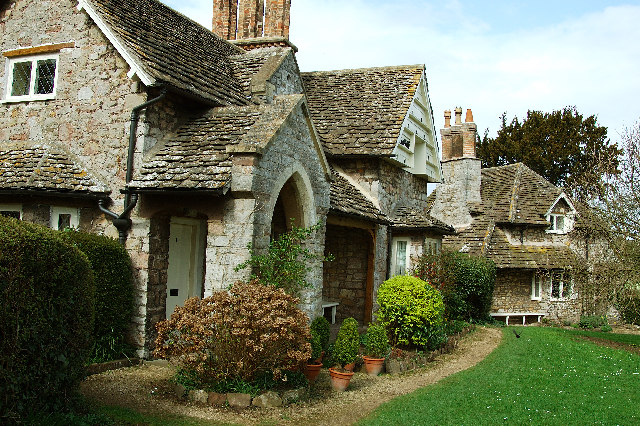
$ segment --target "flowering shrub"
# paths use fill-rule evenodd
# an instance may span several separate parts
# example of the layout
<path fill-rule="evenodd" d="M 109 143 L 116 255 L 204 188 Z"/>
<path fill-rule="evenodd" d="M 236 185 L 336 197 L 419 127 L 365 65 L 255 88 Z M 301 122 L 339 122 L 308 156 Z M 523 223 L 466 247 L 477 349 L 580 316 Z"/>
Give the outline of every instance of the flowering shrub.
<path fill-rule="evenodd" d="M 479 321 L 488 320 L 492 301 L 496 275 L 495 263 L 487 259 L 479 257 L 473 257 L 465 253 L 453 252 L 443 252 L 435 255 L 426 254 L 421 256 L 413 273 L 416 277 L 431 283 L 441 292 L 445 307 L 445 317 L 450 320 Z"/>
<path fill-rule="evenodd" d="M 267 373 L 272 373 L 275 379 L 282 377 L 283 371 L 301 367 L 311 355 L 310 334 L 307 315 L 297 307 L 298 299 L 275 287 L 253 281 L 249 283 L 238 282 L 227 291 L 219 292 L 205 299 L 192 298 L 187 300 L 184 306 L 176 308 L 170 319 L 157 324 L 158 335 L 154 355 L 162 358 L 173 359 L 185 370 L 190 371 L 205 386 L 235 379 L 251 381 Z"/>
<path fill-rule="evenodd" d="M 439 335 L 442 328 L 444 307 L 440 292 L 434 288 L 427 282 L 411 276 L 396 276 L 384 282 L 379 288 L 377 299 L 379 306 L 377 313 L 378 320 L 388 331 L 393 345 L 415 346 L 422 348 L 428 348 L 434 345 L 432 340 Z"/>

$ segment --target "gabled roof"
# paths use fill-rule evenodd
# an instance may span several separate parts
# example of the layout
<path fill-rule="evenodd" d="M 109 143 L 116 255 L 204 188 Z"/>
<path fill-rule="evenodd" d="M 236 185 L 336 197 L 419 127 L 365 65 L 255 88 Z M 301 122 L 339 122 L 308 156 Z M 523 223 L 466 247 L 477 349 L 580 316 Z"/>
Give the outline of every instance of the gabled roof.
<path fill-rule="evenodd" d="M 390 156 L 394 149 L 404 120 L 425 70 L 424 65 L 388 67 L 302 73 L 311 115 L 327 152 L 333 155 L 367 155 Z"/>
<path fill-rule="evenodd" d="M 90 16 L 129 64 L 146 86 L 166 84 L 176 90 L 199 97 L 218 105 L 242 105 L 248 102 L 240 84 L 234 75 L 234 67 L 228 56 L 242 54 L 243 50 L 224 40 L 205 28 L 156 0 L 79 0 L 79 7 L 85 9 Z"/>
<path fill-rule="evenodd" d="M 415 230 L 430 229 L 445 234 L 452 234 L 455 232 L 454 228 L 437 219 L 432 217 L 425 209 L 421 209 L 403 206 L 396 208 L 394 215 L 391 220 L 391 227 L 398 230 Z"/>
<path fill-rule="evenodd" d="M 497 223 L 517 223 L 547 226 L 548 224 L 544 216 L 562 192 L 561 188 L 556 187 L 522 163 L 518 163 L 510 165 L 482 169 L 481 194 L 483 209 L 486 215 L 490 213 Z"/>
<path fill-rule="evenodd" d="M 62 148 L 50 143 L 24 143 L 0 142 L 0 191 L 39 191 L 60 194 L 99 196 L 111 192 L 107 186 L 89 173 L 87 169 Z"/>
<path fill-rule="evenodd" d="M 272 104 L 212 108 L 201 116 L 193 119 L 178 130 L 176 136 L 154 147 L 148 160 L 144 162 L 137 177 L 130 183 L 129 188 L 141 190 L 193 190 L 202 191 L 223 190 L 231 179 L 232 156 L 234 152 L 261 152 L 273 138 L 294 109 L 304 101 L 303 95 L 277 96 Z"/>
<path fill-rule="evenodd" d="M 388 223 L 388 219 L 361 190 L 351 183 L 345 174 L 332 167 L 331 172 L 334 179 L 331 183 L 330 190 L 330 207 L 333 212 L 342 215 L 358 217 L 378 223 Z"/>

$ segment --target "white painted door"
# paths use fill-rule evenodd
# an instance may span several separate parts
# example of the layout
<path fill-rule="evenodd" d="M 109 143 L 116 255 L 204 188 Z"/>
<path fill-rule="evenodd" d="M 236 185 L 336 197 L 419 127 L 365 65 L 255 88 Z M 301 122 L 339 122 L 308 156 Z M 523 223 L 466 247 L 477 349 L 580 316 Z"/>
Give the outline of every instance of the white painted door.
<path fill-rule="evenodd" d="M 200 222 L 194 219 L 178 218 L 172 218 L 170 225 L 169 254 L 169 260 L 167 278 L 166 316 L 168 319 L 174 311 L 176 306 L 182 306 L 187 298 L 201 295 L 202 281 L 202 247 L 200 235 Z"/>

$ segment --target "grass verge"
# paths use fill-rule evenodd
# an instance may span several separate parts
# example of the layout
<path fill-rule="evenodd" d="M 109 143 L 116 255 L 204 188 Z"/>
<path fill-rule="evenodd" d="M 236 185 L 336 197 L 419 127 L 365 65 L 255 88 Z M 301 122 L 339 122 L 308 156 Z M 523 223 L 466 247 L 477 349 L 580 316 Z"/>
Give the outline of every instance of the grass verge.
<path fill-rule="evenodd" d="M 517 339 L 510 329 L 504 329 L 504 341 L 492 354 L 474 368 L 449 377 L 436 385 L 415 392 L 382 405 L 369 417 L 359 423 L 364 425 L 397 424 L 479 425 L 504 423 L 513 424 L 638 424 L 640 420 L 637 399 L 640 394 L 640 357 L 625 351 L 598 346 L 590 342 L 572 339 L 574 332 L 555 328 L 529 327 L 519 328 L 522 337 Z M 629 338 L 609 333 L 597 333 L 598 337 L 612 340 Z"/>

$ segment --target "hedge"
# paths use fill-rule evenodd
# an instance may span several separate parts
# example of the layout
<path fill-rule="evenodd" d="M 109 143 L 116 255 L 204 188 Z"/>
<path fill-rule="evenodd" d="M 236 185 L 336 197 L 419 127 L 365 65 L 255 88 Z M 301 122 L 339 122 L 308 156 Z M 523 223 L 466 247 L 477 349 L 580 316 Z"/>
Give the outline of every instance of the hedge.
<path fill-rule="evenodd" d="M 86 357 L 91 345 L 91 335 L 94 317 L 94 286 L 93 275 L 86 255 L 62 239 L 59 232 L 43 227 L 4 217 L 0 217 L 0 322 L 0 421 L 7 422 L 18 421 L 24 414 L 42 411 L 51 412 L 64 411 L 74 399 L 79 383 L 83 377 Z"/>
<path fill-rule="evenodd" d="M 94 275 L 96 290 L 94 338 L 96 342 L 91 354 L 92 362 L 107 361 L 132 355 L 133 348 L 125 344 L 125 337 L 130 326 L 134 305 L 134 288 L 131 261 L 128 253 L 122 245 L 116 240 L 105 236 L 75 231 L 65 231 L 62 235 L 65 240 L 73 244 L 88 256 Z"/>

